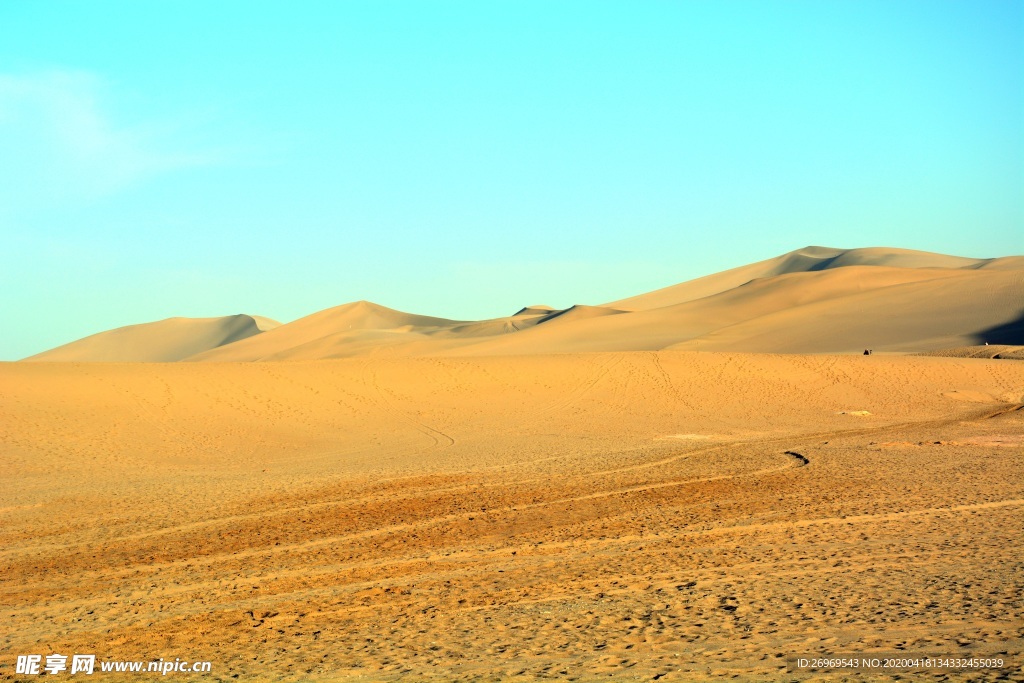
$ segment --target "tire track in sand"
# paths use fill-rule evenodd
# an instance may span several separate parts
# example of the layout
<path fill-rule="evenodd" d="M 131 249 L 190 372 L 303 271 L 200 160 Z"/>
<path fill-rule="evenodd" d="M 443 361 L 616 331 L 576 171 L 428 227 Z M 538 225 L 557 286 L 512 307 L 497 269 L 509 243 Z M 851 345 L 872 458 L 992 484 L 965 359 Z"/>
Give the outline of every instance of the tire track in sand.
<path fill-rule="evenodd" d="M 972 415 L 917 422 L 910 422 L 871 427 L 725 443 L 675 454 L 658 460 L 591 472 L 588 476 L 595 477 L 658 467 L 691 457 L 709 454 L 729 448 L 784 443 L 799 444 L 788 449 L 784 454 L 790 459 L 787 465 L 734 474 L 694 479 L 672 480 L 596 492 L 588 494 L 501 508 L 492 508 L 491 512 L 514 512 L 556 504 L 595 499 L 689 484 L 755 476 L 804 467 L 808 464 L 793 455 L 797 448 L 809 446 L 825 437 L 834 438 L 874 434 L 911 427 L 925 427 L 984 420 L 1024 409 L 1024 404 L 1012 404 L 993 411 L 989 407 Z M 375 494 L 368 496 L 339 500 L 324 501 L 274 510 L 219 517 L 117 537 L 111 541 L 137 540 L 216 525 L 220 523 L 267 517 L 268 515 L 287 514 L 342 504 L 353 506 L 365 501 L 385 497 L 389 494 Z M 457 520 L 476 513 L 466 512 L 313 540 L 291 545 L 231 554 L 224 558 L 244 557 L 284 551 L 370 537 Z M 55 544 L 11 551 L 0 551 L 0 557 L 16 556 L 29 549 L 34 553 L 49 550 L 62 550 L 76 546 L 72 544 Z M 426 489 L 431 493 L 460 490 L 473 488 L 474 483 L 439 489 Z M 520 485 L 549 479 L 547 476 L 515 481 Z M 421 424 L 406 416 L 405 421 Z M 395 414 L 400 417 L 405 415 L 396 409 Z M 208 558 L 214 561 L 219 556 Z"/>
<path fill-rule="evenodd" d="M 447 448 L 455 445 L 457 439 L 416 419 L 396 406 L 392 400 L 388 398 L 380 382 L 376 370 L 371 369 L 369 364 L 363 364 L 370 378 L 370 386 L 380 400 L 371 399 L 376 405 L 386 413 L 401 420 L 426 436 L 433 441 L 433 448 Z"/>

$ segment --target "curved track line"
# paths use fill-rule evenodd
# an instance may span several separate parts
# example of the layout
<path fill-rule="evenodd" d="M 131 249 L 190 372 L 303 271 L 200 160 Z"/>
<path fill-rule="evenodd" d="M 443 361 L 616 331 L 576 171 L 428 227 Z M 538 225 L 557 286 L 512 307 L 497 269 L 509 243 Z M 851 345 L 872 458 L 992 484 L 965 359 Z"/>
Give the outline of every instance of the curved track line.
<path fill-rule="evenodd" d="M 569 407 L 580 400 L 596 387 L 609 373 L 612 369 L 620 364 L 624 358 L 624 353 L 608 354 L 608 359 L 601 364 L 593 378 L 581 380 L 571 391 L 548 404 L 537 409 L 533 414 L 529 415 L 526 419 L 531 420 Z"/>
<path fill-rule="evenodd" d="M 545 549 L 574 547 L 601 548 L 640 542 L 648 544 L 686 536 L 705 536 L 797 526 L 810 526 L 831 524 L 842 525 L 859 522 L 887 521 L 898 518 L 966 512 L 1024 505 L 1024 499 L 1011 499 L 1001 501 L 856 516 L 822 518 L 792 522 L 779 522 L 662 534 L 581 541 L 564 541 L 544 543 Z M 458 565 L 463 557 L 439 557 L 393 558 L 343 564 L 344 568 L 353 570 L 394 567 L 442 561 Z M 779 574 L 796 576 L 811 573 L 845 572 L 857 569 L 855 565 L 811 567 L 808 561 L 787 559 L 772 563 L 781 566 Z M 578 594 L 569 593 L 564 595 L 507 602 L 502 604 L 463 607 L 462 610 L 478 610 L 493 609 L 508 605 L 556 602 L 561 599 L 578 599 Z M 338 586 L 327 588 L 303 589 L 274 594 L 296 599 L 300 596 L 308 597 L 326 591 L 337 593 Z M 479 551 L 475 557 L 486 556 L 496 560 L 508 561 L 508 548 Z M 297 575 L 307 576 L 306 570 L 294 569 L 259 577 L 264 580 Z M 366 581 L 348 585 L 346 592 L 354 592 L 367 587 L 380 585 L 378 581 Z M 465 568 L 457 567 L 447 571 L 435 572 L 437 577 L 454 576 L 465 577 Z M 547 553 L 535 556 L 520 556 L 520 561 L 549 562 L 553 556 Z M 669 578 L 677 583 L 678 571 L 654 573 L 650 579 Z M 729 566 L 732 570 L 764 566 L 763 562 Z M 902 553 L 883 555 L 901 564 L 907 559 Z M 702 584 L 717 583 L 727 579 L 716 577 L 699 579 Z M 183 586 L 172 591 L 162 591 L 161 595 L 172 593 L 187 593 L 190 588 Z M 631 594 L 631 589 L 604 590 L 608 594 Z M 337 569 L 333 567 L 323 567 L 319 574 L 332 575 Z M 721 570 L 697 570 L 692 575 L 714 574 Z M 174 562 L 144 567 L 154 570 L 172 565 Z M 116 573 L 122 575 L 136 572 L 138 568 L 129 568 Z M 477 572 L 492 571 L 485 567 L 476 567 Z M 879 560 L 879 555 L 872 553 L 865 556 Z M 194 563 L 198 558 L 178 561 Z M 944 552 L 935 552 L 935 556 L 944 556 Z M 224 559 L 238 558 L 237 553 Z"/>
<path fill-rule="evenodd" d="M 694 408 L 693 404 L 688 400 L 684 396 L 669 373 L 664 369 L 658 352 L 656 351 L 651 353 L 654 365 L 666 383 L 668 389 L 680 404 L 690 409 Z"/>
<path fill-rule="evenodd" d="M 313 539 L 299 543 L 263 548 L 257 548 L 231 553 L 222 553 L 189 559 L 193 563 L 211 564 L 221 561 L 251 557 L 273 555 L 290 551 L 303 551 L 317 547 L 348 541 L 359 540 L 460 520 L 479 515 L 480 511 L 467 511 L 458 513 L 348 533 L 335 536 Z M 649 490 L 765 474 L 792 468 L 793 464 L 780 467 L 770 468 L 743 473 L 657 483 L 622 488 L 547 501 L 492 508 L 488 509 L 488 513 L 516 512 L 559 504 L 610 497 Z M 121 537 L 112 540 L 133 540 L 155 534 L 148 532 L 136 537 Z"/>
<path fill-rule="evenodd" d="M 1024 409 L 1024 404 L 1013 404 L 994 411 L 987 409 L 973 416 L 916 422 L 901 423 L 875 427 L 775 437 L 768 439 L 732 442 L 675 454 L 669 457 L 650 462 L 591 472 L 588 476 L 600 476 L 657 467 L 697 455 L 707 454 L 727 448 L 788 442 L 802 444 L 810 444 L 825 436 L 832 438 L 871 434 L 909 427 L 922 427 L 988 419 L 1004 414 Z M 512 512 L 561 503 L 594 499 L 649 490 L 772 473 L 802 467 L 800 462 L 780 467 L 763 469 L 739 474 L 684 480 L 676 480 L 616 489 L 554 500 L 492 509 L 491 512 Z M 232 554 L 226 557 L 241 557 L 317 545 L 323 545 L 348 539 L 366 538 L 411 528 L 460 519 L 477 513 L 467 512 L 422 520 L 295 544 Z M 109 539 L 114 542 L 122 540 L 136 540 L 215 524 L 219 522 L 264 517 L 279 511 L 268 511 L 210 519 Z M 323 501 L 280 510 L 282 514 L 338 504 L 338 501 Z M 32 552 L 78 547 L 74 543 L 31 548 Z M 386 493 L 346 500 L 352 504 L 377 497 L 385 497 Z M 545 480 L 547 476 L 513 482 L 519 484 Z M 467 484 L 443 489 L 448 490 L 471 488 L 476 484 Z M 396 410 L 394 414 L 412 423 L 420 424 Z M 0 552 L 0 557 L 19 554 L 20 550 Z M 980 507 L 993 507 L 997 506 L 984 504 Z M 844 521 L 859 518 L 847 517 Z"/>
<path fill-rule="evenodd" d="M 435 447 L 446 448 L 454 445 L 456 441 L 453 437 L 422 422 L 412 417 L 394 405 L 393 401 L 387 397 L 380 383 L 376 371 L 370 370 L 368 366 L 364 366 L 369 372 L 373 389 L 377 394 L 380 400 L 374 402 L 387 413 L 405 422 L 432 440 Z"/>

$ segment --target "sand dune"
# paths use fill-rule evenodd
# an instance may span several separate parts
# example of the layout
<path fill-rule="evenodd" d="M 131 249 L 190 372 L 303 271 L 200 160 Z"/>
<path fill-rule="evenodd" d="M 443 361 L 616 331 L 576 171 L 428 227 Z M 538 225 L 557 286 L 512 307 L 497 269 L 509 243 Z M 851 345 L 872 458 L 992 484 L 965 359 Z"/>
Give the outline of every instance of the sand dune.
<path fill-rule="evenodd" d="M 154 362 L 178 361 L 202 352 L 256 336 L 277 327 L 281 324 L 265 317 L 240 314 L 216 318 L 185 318 L 179 317 L 118 328 L 93 335 L 27 358 L 26 361 L 71 361 Z"/>
<path fill-rule="evenodd" d="M 994 336 L 994 330 L 1021 320 L 1024 297 L 1024 271 L 992 272 L 966 271 L 960 276 L 891 286 L 862 292 L 837 299 L 821 301 L 772 313 L 681 343 L 674 348 L 712 350 L 757 350 L 762 352 L 805 353 L 856 352 L 867 347 L 879 351 L 913 351 L 974 344 L 988 340 L 1006 343 Z"/>
<path fill-rule="evenodd" d="M 705 349 L 709 343 L 704 337 L 721 330 L 719 337 L 708 338 L 718 344 L 733 328 L 749 321 L 753 327 L 739 329 L 750 334 L 746 337 L 739 336 L 730 350 L 785 352 L 855 351 L 859 339 L 876 340 L 878 350 L 887 350 L 885 341 L 896 338 L 896 332 L 887 332 L 891 325 L 890 317 L 900 318 L 905 311 L 918 322 L 901 326 L 906 338 L 921 349 L 954 345 L 949 340 L 972 339 L 972 334 L 1015 318 L 1014 296 L 1024 294 L 1019 271 L 983 274 L 973 271 L 854 266 L 821 272 L 798 272 L 755 280 L 718 294 L 685 303 L 589 321 L 556 329 L 539 327 L 519 335 L 484 341 L 451 352 L 475 355 L 546 353 L 613 350 L 657 350 L 696 339 L 691 349 Z M 929 293 L 941 296 L 946 282 L 957 300 L 969 301 L 970 314 L 959 318 L 949 315 L 953 303 L 948 299 L 929 301 Z M 792 334 L 773 340 L 766 331 L 774 319 L 767 316 L 789 311 L 786 322 Z M 846 325 L 829 335 L 830 327 L 821 323 L 822 315 L 845 317 Z M 862 311 L 865 302 L 855 297 L 875 291 L 879 311 Z M 898 286 L 920 283 L 920 288 L 907 295 Z M 768 320 L 763 330 L 750 321 Z"/>
<path fill-rule="evenodd" d="M 982 343 L 1024 344 L 1024 257 L 976 259 L 891 248 L 838 249 L 809 247 L 777 257 L 602 306 L 577 305 L 563 310 L 530 305 L 509 316 L 479 321 L 457 321 L 402 312 L 364 301 L 333 307 L 259 334 L 210 335 L 205 328 L 180 326 L 173 335 L 134 333 L 127 342 L 121 330 L 105 333 L 35 356 L 32 360 L 177 360 L 234 362 L 326 359 L 365 356 L 473 356 L 676 349 L 790 353 L 851 353 L 868 348 L 882 352 L 917 352 Z M 144 349 L 151 339 L 154 349 Z"/>
<path fill-rule="evenodd" d="M 1024 363 L 972 358 L 673 352 L 465 358 L 373 358 L 283 363 L 0 363 L 0 516 L 0 602 L 6 622 L 0 640 L 0 680 L 28 680 L 12 673 L 16 654 L 95 653 L 99 660 L 201 659 L 213 662 L 213 672 L 180 680 L 416 681 L 539 680 L 804 680 L 786 667 L 790 657 L 885 652 L 1020 657 L 1024 586 L 1019 572 L 1024 488 L 1020 446 L 1024 441 Z M 396 326 L 423 323 L 378 310 L 363 311 Z M 914 680 L 961 680 L 962 672 L 899 675 Z M 622 313 L 566 325 L 628 319 Z M 137 673 L 102 680 L 139 680 Z"/>
<path fill-rule="evenodd" d="M 716 294 L 742 285 L 755 279 L 800 272 L 814 272 L 849 266 L 884 266 L 908 268 L 954 268 L 981 267 L 993 259 L 974 259 L 894 248 L 864 248 L 845 250 L 825 247 L 809 246 L 771 259 L 725 271 L 629 298 L 605 304 L 608 306 L 628 310 L 644 310 L 678 304 Z"/>

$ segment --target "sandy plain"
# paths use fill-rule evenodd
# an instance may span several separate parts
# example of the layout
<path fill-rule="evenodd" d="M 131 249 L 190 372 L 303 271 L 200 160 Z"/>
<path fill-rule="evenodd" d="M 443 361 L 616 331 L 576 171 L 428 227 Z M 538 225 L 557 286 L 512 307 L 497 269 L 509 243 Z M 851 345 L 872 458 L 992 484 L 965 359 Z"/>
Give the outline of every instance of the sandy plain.
<path fill-rule="evenodd" d="M 867 652 L 998 655 L 1016 663 L 1005 671 L 859 674 L 854 679 L 1022 680 L 1024 545 L 1024 363 L 1008 360 L 890 355 L 783 355 L 669 350 L 496 357 L 359 358 L 271 363 L 10 363 L 0 365 L 0 439 L 5 464 L 0 476 L 0 680 L 20 680 L 12 665 L 17 654 L 94 653 L 101 659 L 209 659 L 211 674 L 167 676 L 178 680 L 843 680 L 844 675 L 791 672 L 787 657 Z"/>

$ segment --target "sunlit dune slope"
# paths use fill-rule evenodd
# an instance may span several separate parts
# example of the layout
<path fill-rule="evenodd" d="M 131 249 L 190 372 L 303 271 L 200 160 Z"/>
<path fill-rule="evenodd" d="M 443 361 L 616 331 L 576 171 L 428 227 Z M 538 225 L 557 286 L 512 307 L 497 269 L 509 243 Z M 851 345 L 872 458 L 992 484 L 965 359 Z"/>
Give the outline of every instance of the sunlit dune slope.
<path fill-rule="evenodd" d="M 240 315 L 210 318 L 190 318 L 176 317 L 154 322 L 127 326 L 99 333 L 27 358 L 28 361 L 67 361 L 156 362 L 178 361 L 195 354 L 259 335 L 281 324 L 263 316 Z"/>
<path fill-rule="evenodd" d="M 961 275 L 870 290 L 833 300 L 821 301 L 772 313 L 682 343 L 673 348 L 713 350 L 758 350 L 764 352 L 807 353 L 854 352 L 864 349 L 904 352 L 970 345 L 984 342 L 1009 343 L 1019 337 L 1024 297 L 1024 271 L 964 271 Z"/>
<path fill-rule="evenodd" d="M 614 302 L 604 305 L 627 310 L 642 310 L 682 303 L 719 293 L 744 284 L 754 279 L 799 272 L 815 272 L 849 266 L 885 266 L 907 268 L 977 268 L 997 259 L 974 259 L 910 250 L 878 247 L 847 250 L 815 246 L 810 246 L 763 261 L 743 266 Z"/>

